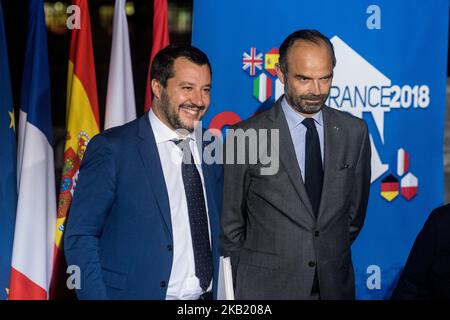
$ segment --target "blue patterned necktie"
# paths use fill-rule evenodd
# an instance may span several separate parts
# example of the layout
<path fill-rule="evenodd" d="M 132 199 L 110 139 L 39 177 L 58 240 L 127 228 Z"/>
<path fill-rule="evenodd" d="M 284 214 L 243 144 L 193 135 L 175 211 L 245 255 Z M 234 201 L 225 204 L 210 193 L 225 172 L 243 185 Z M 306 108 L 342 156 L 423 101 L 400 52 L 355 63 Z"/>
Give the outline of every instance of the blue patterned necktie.
<path fill-rule="evenodd" d="M 183 151 L 182 172 L 182 177 L 186 196 L 190 226 L 193 247 L 195 266 L 195 276 L 199 279 L 201 288 L 205 292 L 208 288 L 212 278 L 213 269 L 208 227 L 208 221 L 201 178 L 194 161 L 189 145 L 189 138 L 182 140 L 171 140 Z"/>

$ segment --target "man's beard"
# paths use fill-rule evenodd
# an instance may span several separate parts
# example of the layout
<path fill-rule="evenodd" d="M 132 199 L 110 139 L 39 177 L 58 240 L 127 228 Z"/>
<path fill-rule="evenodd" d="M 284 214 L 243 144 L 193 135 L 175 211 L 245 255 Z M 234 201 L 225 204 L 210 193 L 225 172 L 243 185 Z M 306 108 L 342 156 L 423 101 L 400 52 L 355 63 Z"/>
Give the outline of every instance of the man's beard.
<path fill-rule="evenodd" d="M 182 121 L 179 115 L 179 111 L 180 107 L 197 108 L 201 111 L 206 108 L 203 106 L 198 106 L 194 104 L 190 103 L 185 103 L 178 106 L 178 108 L 171 108 L 170 101 L 168 96 L 165 90 L 162 90 L 160 101 L 160 109 L 173 129 L 177 130 L 181 129 L 186 130 L 189 132 L 193 132 L 195 128 L 196 123 L 192 126 L 182 122 Z"/>
<path fill-rule="evenodd" d="M 329 94 L 317 95 L 312 95 L 314 94 L 295 96 L 293 93 L 287 81 L 285 83 L 285 95 L 286 99 L 290 106 L 298 112 L 305 114 L 314 114 L 318 112 L 322 109 L 327 98 Z M 304 101 L 306 100 L 315 102 L 312 104 L 305 104 Z"/>

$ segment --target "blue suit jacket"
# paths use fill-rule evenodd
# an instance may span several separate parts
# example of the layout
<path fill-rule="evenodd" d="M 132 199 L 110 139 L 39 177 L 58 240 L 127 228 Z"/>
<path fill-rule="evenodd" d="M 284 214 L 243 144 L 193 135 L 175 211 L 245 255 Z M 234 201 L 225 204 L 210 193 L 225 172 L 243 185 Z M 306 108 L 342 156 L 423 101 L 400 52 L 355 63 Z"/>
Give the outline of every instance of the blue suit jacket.
<path fill-rule="evenodd" d="M 68 265 L 78 265 L 81 271 L 81 289 L 77 290 L 78 299 L 165 299 L 173 261 L 173 244 L 171 216 L 168 196 L 157 147 L 147 113 L 144 116 L 123 126 L 107 130 L 93 138 L 88 145 L 80 169 L 79 180 L 75 191 L 65 232 L 65 253 Z M 205 184 L 211 233 L 214 270 L 213 289 L 216 297 L 219 260 L 219 225 L 222 203 L 223 173 L 221 165 L 207 165 L 203 162 L 202 167 Z"/>

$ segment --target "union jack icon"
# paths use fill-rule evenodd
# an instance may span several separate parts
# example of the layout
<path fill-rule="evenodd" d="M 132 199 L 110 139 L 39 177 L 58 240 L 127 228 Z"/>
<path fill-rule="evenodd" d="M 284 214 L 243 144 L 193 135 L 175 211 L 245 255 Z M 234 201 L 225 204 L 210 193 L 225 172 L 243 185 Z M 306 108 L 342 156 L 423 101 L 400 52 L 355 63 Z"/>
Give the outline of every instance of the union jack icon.
<path fill-rule="evenodd" d="M 247 70 L 252 77 L 255 76 L 257 67 L 260 71 L 262 69 L 262 65 L 263 61 L 262 57 L 263 55 L 262 53 L 256 54 L 256 48 L 251 46 L 250 55 L 244 51 L 243 56 L 243 70 Z"/>

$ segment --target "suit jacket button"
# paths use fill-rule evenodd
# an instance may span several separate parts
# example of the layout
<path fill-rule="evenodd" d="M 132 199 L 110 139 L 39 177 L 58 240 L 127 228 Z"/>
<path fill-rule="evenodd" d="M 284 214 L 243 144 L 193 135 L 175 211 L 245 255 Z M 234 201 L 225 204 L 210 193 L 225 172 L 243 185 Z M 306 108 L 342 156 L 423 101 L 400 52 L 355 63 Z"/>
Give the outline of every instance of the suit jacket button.
<path fill-rule="evenodd" d="M 168 245 L 167 248 L 168 251 L 172 251 L 173 250 L 173 246 L 172 245 Z"/>
<path fill-rule="evenodd" d="M 165 286 L 166 288 L 166 282 L 165 281 L 161 281 L 160 283 L 160 287 L 164 288 Z"/>
<path fill-rule="evenodd" d="M 315 267 L 315 265 L 316 265 L 314 261 L 310 261 L 308 265 L 310 265 L 308 266 L 312 268 Z"/>
<path fill-rule="evenodd" d="M 314 234 L 315 237 L 319 237 L 319 231 L 315 231 Z"/>

